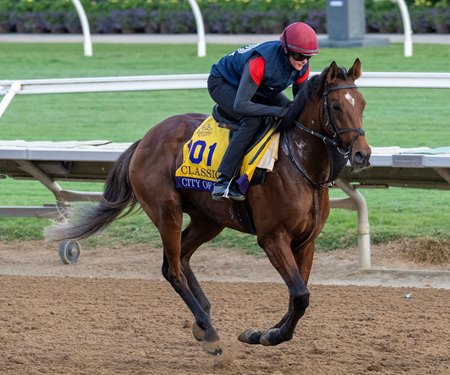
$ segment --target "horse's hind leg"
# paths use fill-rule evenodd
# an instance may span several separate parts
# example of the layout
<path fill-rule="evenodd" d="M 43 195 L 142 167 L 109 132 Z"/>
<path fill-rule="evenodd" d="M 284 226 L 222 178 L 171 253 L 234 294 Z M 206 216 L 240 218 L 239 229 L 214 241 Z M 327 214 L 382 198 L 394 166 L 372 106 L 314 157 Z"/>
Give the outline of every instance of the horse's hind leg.
<path fill-rule="evenodd" d="M 181 245 L 181 264 L 190 289 L 205 312 L 209 315 L 210 311 L 211 305 L 194 274 L 190 265 L 190 258 L 198 248 L 198 247 L 214 238 L 223 230 L 223 226 L 207 218 L 194 215 L 191 215 L 191 220 L 189 224 L 184 230 L 182 234 Z M 199 341 L 203 341 L 205 333 L 194 321 L 193 328 L 193 336 Z"/>
<path fill-rule="evenodd" d="M 180 260 L 181 256 L 181 234 L 183 213 L 182 213 L 179 195 L 173 191 L 171 193 L 168 187 L 164 192 L 157 197 L 138 197 L 142 207 L 157 227 L 160 234 L 163 245 L 164 254 L 163 275 L 181 297 L 193 314 L 197 325 L 204 331 L 203 346 L 206 351 L 211 354 L 222 354 L 222 347 L 219 337 L 215 329 L 212 325 L 208 312 L 204 310 L 191 290 L 188 284 L 188 280 L 184 273 Z"/>

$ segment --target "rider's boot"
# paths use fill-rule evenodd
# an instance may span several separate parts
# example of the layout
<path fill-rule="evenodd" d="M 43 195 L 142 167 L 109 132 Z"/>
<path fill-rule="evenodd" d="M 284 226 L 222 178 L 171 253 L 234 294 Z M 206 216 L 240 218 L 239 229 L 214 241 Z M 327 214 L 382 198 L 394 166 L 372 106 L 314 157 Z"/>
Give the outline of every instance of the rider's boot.
<path fill-rule="evenodd" d="M 214 186 L 212 193 L 212 199 L 215 200 L 226 199 L 230 199 L 238 201 L 242 201 L 245 200 L 245 196 L 239 190 L 233 179 L 222 174 L 218 179 Z"/>

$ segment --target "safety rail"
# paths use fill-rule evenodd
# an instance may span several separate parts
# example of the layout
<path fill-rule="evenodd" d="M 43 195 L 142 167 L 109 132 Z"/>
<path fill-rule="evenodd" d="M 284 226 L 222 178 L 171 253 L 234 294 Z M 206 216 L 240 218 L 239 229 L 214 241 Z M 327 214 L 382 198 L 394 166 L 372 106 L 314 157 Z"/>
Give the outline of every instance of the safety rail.
<path fill-rule="evenodd" d="M 208 74 L 187 74 L 185 75 L 164 75 L 84 78 L 50 79 L 20 80 L 6 80 L 0 81 L 0 95 L 5 95 L 0 103 L 0 118 L 16 94 L 49 94 L 103 92 L 134 91 L 168 90 L 191 89 L 206 89 Z M 363 87 L 417 88 L 450 88 L 450 73 L 412 73 L 366 72 L 358 81 L 358 86 Z M 318 73 L 313 71 L 312 75 Z"/>
<path fill-rule="evenodd" d="M 13 80 L 0 80 L 0 95 L 5 95 L 16 85 L 17 94 L 40 94 L 65 93 L 116 91 L 166 90 L 177 89 L 205 89 L 207 81 L 208 74 L 185 74 L 183 75 L 161 75 L 139 76 L 109 77 L 81 78 L 53 79 Z M 365 72 L 358 80 L 358 86 L 363 87 L 416 88 L 450 88 L 450 73 L 387 72 Z M 311 76 L 320 73 L 312 71 Z"/>
<path fill-rule="evenodd" d="M 371 268 L 370 253 L 370 237 L 367 205 L 361 193 L 355 189 L 355 182 L 364 185 L 377 185 L 413 187 L 433 187 L 446 189 L 450 188 L 450 157 L 448 153 L 442 157 L 438 157 L 436 165 L 426 165 L 425 160 L 434 160 L 433 158 L 414 155 L 404 155 L 396 156 L 390 151 L 375 157 L 371 161 L 375 168 L 371 168 L 366 176 L 343 173 L 343 178 L 337 181 L 337 186 L 347 194 L 349 198 L 331 199 L 332 207 L 349 209 L 358 211 L 358 241 L 359 267 L 366 269 Z M 167 75 L 114 77 L 20 80 L 8 80 L 0 81 L 0 95 L 5 95 L 0 103 L 0 118 L 6 110 L 16 94 L 49 94 L 163 90 L 206 89 L 207 74 L 189 74 L 187 75 Z M 450 73 L 408 73 L 366 72 L 357 82 L 359 87 L 419 88 L 450 89 Z M 36 179 L 53 192 L 58 203 L 83 200 L 93 197 L 91 193 L 63 191 L 52 177 L 48 176 L 35 166 L 33 158 L 16 157 L 12 154 L 19 152 L 15 145 L 12 149 L 0 146 L 0 166 L 2 160 L 9 162 L 14 160 L 30 177 Z M 19 216 L 17 208 L 0 207 L 0 216 Z M 101 162 L 99 151 L 90 149 L 88 158 L 92 162 Z M 407 170 L 415 173 L 402 175 L 398 178 L 393 178 L 392 172 L 396 173 Z M 25 208 L 24 212 L 33 212 L 31 207 Z M 32 155 L 28 149 L 25 154 Z M 106 170 L 108 165 L 100 167 Z M 104 174 L 97 178 L 104 179 Z M 421 175 L 419 171 L 427 171 Z M 54 148 L 50 153 L 55 154 Z M 415 176 L 420 176 L 416 181 Z"/>

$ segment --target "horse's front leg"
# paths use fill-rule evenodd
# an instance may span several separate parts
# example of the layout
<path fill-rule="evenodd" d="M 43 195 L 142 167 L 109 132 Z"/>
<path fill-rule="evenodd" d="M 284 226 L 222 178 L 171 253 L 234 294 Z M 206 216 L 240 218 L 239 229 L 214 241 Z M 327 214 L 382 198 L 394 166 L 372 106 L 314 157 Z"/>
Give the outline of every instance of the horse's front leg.
<path fill-rule="evenodd" d="M 307 244 L 299 248 L 294 250 L 294 255 L 297 266 L 303 280 L 306 285 L 308 283 L 312 267 L 314 255 L 314 251 L 315 245 L 314 241 L 312 241 Z"/>
<path fill-rule="evenodd" d="M 306 285 L 307 285 L 309 279 L 313 261 L 314 255 L 314 243 L 313 241 L 302 247 L 301 248 L 293 249 L 293 252 L 298 269 L 302 278 Z M 278 328 L 282 326 L 289 317 L 289 312 L 276 324 L 271 328 Z"/>
<path fill-rule="evenodd" d="M 292 339 L 294 331 L 299 319 L 304 315 L 305 311 L 309 304 L 309 292 L 297 266 L 296 260 L 290 247 L 290 240 L 286 235 L 280 234 L 277 236 L 272 236 L 269 238 L 264 238 L 260 242 L 272 264 L 280 274 L 288 287 L 289 297 L 288 311 L 278 324 L 271 328 L 263 331 L 250 329 L 245 331 L 239 335 L 238 339 L 243 342 L 251 344 L 260 344 L 268 346 L 273 346 Z"/>

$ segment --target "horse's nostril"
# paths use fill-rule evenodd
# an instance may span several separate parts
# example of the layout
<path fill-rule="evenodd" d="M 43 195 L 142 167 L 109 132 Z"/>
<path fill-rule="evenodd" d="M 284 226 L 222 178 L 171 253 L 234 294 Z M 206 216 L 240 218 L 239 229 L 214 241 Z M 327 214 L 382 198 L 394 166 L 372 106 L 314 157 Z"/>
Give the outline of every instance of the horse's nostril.
<path fill-rule="evenodd" d="M 359 151 L 354 153 L 352 160 L 352 164 L 355 168 L 359 169 L 363 169 L 369 167 L 370 165 L 369 159 L 369 155 L 366 154 L 362 152 Z"/>
<path fill-rule="evenodd" d="M 365 159 L 364 155 L 360 152 L 356 152 L 354 155 L 354 163 L 359 165 L 360 164 L 364 164 Z"/>

